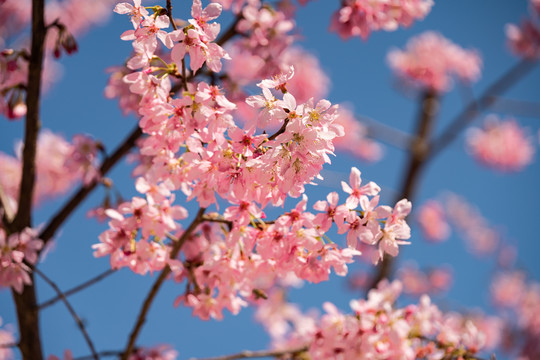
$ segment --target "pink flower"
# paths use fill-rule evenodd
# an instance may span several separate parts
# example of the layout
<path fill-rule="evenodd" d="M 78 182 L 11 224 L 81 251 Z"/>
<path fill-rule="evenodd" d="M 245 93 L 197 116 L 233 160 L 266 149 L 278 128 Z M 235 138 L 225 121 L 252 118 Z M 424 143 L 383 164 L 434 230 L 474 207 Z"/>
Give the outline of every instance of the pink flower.
<path fill-rule="evenodd" d="M 439 202 L 433 200 L 429 200 L 421 206 L 418 210 L 417 220 L 426 239 L 435 242 L 440 242 L 446 240 L 449 236 L 450 232 L 450 228 L 447 222 L 446 222 L 444 210 L 442 206 Z"/>
<path fill-rule="evenodd" d="M 0 359 L 4 360 L 8 360 L 15 359 L 13 351 L 10 347 L 4 347 L 1 345 L 15 344 L 16 342 L 13 332 L 12 327 L 8 324 L 4 329 L 0 329 Z M 0 326 L 2 326 L 2 318 L 0 318 Z"/>
<path fill-rule="evenodd" d="M 518 123 L 513 119 L 507 120 L 499 120 L 495 115 L 487 116 L 482 129 L 476 128 L 470 129 L 467 134 L 467 144 L 469 151 L 474 158 L 483 164 L 497 170 L 505 172 L 514 171 L 520 171 L 526 166 L 531 163 L 535 150 L 531 139 L 526 135 L 526 131 L 519 127 Z"/>
<path fill-rule="evenodd" d="M 339 110 L 339 114 L 335 122 L 345 128 L 344 137 L 338 137 L 334 140 L 334 144 L 337 150 L 345 151 L 362 160 L 370 162 L 378 161 L 382 156 L 382 147 L 376 142 L 367 137 L 368 129 L 354 117 L 354 113 L 346 107 L 340 104 Z"/>
<path fill-rule="evenodd" d="M 380 191 L 380 187 L 373 182 L 369 182 L 368 184 L 361 187 L 361 173 L 356 167 L 352 167 L 349 179 L 349 184 L 343 181 L 341 183 L 344 192 L 350 194 L 346 201 L 346 204 L 349 209 L 355 209 L 357 208 L 361 198 L 367 195 L 373 196 L 378 194 Z"/>
<path fill-rule="evenodd" d="M 505 31 L 508 41 L 508 45 L 513 53 L 519 56 L 530 59 L 536 59 L 540 57 L 540 30 L 537 25 L 530 20 L 528 18 L 522 22 L 521 27 L 514 24 L 506 24 Z"/>
<path fill-rule="evenodd" d="M 120 3 L 115 6 L 114 11 L 119 14 L 126 14 L 131 16 L 131 21 L 135 29 L 139 27 L 143 19 L 147 18 L 149 14 L 145 7 L 141 6 L 141 0 L 133 0 L 134 6 L 128 3 Z"/>
<path fill-rule="evenodd" d="M 476 51 L 472 50 L 465 50 L 451 42 L 438 33 L 432 32 L 426 32 L 408 41 L 406 51 L 397 50 L 393 50 L 389 53 L 387 58 L 391 68 L 402 78 L 420 86 L 434 91 L 441 92 L 448 91 L 451 84 L 451 76 L 455 75 L 465 82 L 474 82 L 479 78 L 481 70 L 482 61 Z"/>
<path fill-rule="evenodd" d="M 433 0 L 343 0 L 341 9 L 333 15 L 330 29 L 337 32 L 344 39 L 354 36 L 360 36 L 365 40 L 373 30 L 381 30 L 392 31 L 397 29 L 399 25 L 407 27 L 411 25 L 413 21 L 423 19 L 430 10 L 433 4 Z"/>

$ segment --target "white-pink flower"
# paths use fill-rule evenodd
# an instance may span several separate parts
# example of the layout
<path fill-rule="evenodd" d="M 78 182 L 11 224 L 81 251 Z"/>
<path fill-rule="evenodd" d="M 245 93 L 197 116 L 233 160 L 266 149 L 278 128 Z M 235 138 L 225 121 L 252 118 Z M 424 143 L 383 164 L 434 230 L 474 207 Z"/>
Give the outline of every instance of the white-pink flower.
<path fill-rule="evenodd" d="M 495 115 L 486 117 L 483 128 L 473 128 L 468 131 L 467 136 L 467 146 L 470 153 L 477 161 L 494 169 L 505 172 L 522 170 L 532 161 L 535 150 L 531 138 L 527 135 L 526 130 L 522 129 L 515 120 L 511 119 L 507 120 L 499 120 Z"/>

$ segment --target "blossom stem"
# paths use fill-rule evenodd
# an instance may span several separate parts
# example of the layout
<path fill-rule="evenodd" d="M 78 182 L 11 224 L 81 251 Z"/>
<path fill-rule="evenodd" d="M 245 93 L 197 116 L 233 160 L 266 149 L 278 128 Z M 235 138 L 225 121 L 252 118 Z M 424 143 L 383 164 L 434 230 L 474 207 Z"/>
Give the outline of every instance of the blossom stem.
<path fill-rule="evenodd" d="M 166 5 L 168 16 L 170 20 L 172 26 L 174 30 L 177 30 L 177 27 L 174 21 L 174 19 L 172 13 L 172 5 L 171 0 L 167 0 L 166 3 Z"/>
<path fill-rule="evenodd" d="M 124 352 L 122 353 L 121 360 L 127 360 L 134 349 L 137 338 L 146 320 L 146 317 L 155 298 L 159 290 L 167 277 L 171 273 L 171 268 L 167 265 L 161 272 L 146 297 L 144 301 L 134 326 L 129 337 L 129 339 Z M 170 254 L 170 258 L 173 259 L 177 257 L 183 245 L 199 224 L 203 222 L 203 216 L 206 209 L 204 208 L 200 208 L 195 218 L 179 239 L 172 244 L 172 249 Z"/>
<path fill-rule="evenodd" d="M 61 299 L 75 321 L 81 332 L 92 354 L 92 358 L 95 360 L 99 360 L 99 356 L 89 335 L 85 328 L 84 324 L 74 309 L 68 301 L 65 295 L 56 284 L 50 279 L 42 272 L 38 269 L 34 267 L 32 271 L 37 274 L 46 282 L 51 286 Z"/>

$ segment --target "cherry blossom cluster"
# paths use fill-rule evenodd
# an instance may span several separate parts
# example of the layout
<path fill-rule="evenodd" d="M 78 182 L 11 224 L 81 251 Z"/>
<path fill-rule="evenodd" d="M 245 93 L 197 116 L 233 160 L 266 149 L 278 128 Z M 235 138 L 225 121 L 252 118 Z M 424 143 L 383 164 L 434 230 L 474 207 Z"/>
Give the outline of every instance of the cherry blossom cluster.
<path fill-rule="evenodd" d="M 256 83 L 261 79 L 270 77 L 282 72 L 287 72 L 291 66 L 295 68 L 295 76 L 288 80 L 287 90 L 294 94 L 297 102 L 305 102 L 311 98 L 320 99 L 326 96 L 330 81 L 328 77 L 321 68 L 317 58 L 294 43 L 298 36 L 292 34 L 295 24 L 291 16 L 280 7 L 276 8 L 267 3 L 263 4 L 258 0 L 249 2 L 242 10 L 241 17 L 235 28 L 235 32 L 241 34 L 241 38 L 233 42 L 229 47 L 232 60 L 226 63 L 226 68 L 228 76 L 224 85 L 231 90 L 231 98 L 237 105 L 245 118 L 252 116 L 247 108 L 242 106 L 247 92 L 246 86 Z"/>
<path fill-rule="evenodd" d="M 406 27 L 411 26 L 414 21 L 423 19 L 431 9 L 434 1 L 430 0 L 344 0 L 339 10 L 333 15 L 330 29 L 336 32 L 344 39 L 357 36 L 367 39 L 371 32 L 380 30 L 393 31 L 397 29 L 400 25 Z"/>
<path fill-rule="evenodd" d="M 407 43 L 406 50 L 395 49 L 390 51 L 387 58 L 390 66 L 397 75 L 407 82 L 425 89 L 437 92 L 444 92 L 449 90 L 451 86 L 451 76 L 456 76 L 462 81 L 470 83 L 475 81 L 480 77 L 482 62 L 479 54 L 473 50 L 465 50 L 444 37 L 439 33 L 428 31 L 413 38 Z"/>
<path fill-rule="evenodd" d="M 450 288 L 453 278 L 452 271 L 449 266 L 439 266 L 427 269 L 428 270 L 419 269 L 417 265 L 413 263 L 408 263 L 398 268 L 397 277 L 401 282 L 403 286 L 403 292 L 408 295 L 419 296 L 423 294 L 438 294 L 446 291 Z"/>
<path fill-rule="evenodd" d="M 0 18 L 0 69 L 0 113 L 9 119 L 18 119 L 26 114 L 25 95 L 25 89 L 28 75 L 27 68 L 27 50 L 30 40 L 26 37 L 20 37 L 21 31 L 29 26 L 31 18 L 31 0 L 3 0 Z M 69 54 L 78 50 L 75 36 L 81 35 L 94 25 L 107 19 L 110 13 L 110 6 L 117 0 L 100 0 L 89 2 L 82 2 L 75 0 L 66 0 L 59 2 L 47 2 L 45 14 L 48 33 L 45 44 L 45 56 L 43 76 L 44 90 L 48 88 L 52 82 L 57 81 L 59 77 L 58 65 L 51 60 L 53 56 L 58 58 L 62 50 Z"/>
<path fill-rule="evenodd" d="M 11 49 L 4 49 L 0 54 L 0 113 L 10 119 L 16 119 L 26 114 L 26 106 L 24 96 L 23 87 L 27 80 L 27 54 L 24 52 L 17 52 Z"/>
<path fill-rule="evenodd" d="M 357 120 L 354 116 L 351 110 L 347 109 L 346 107 L 340 106 L 339 110 L 339 114 L 336 120 L 336 123 L 342 126 L 345 130 L 344 136 L 336 138 L 334 142 L 336 149 L 347 152 L 365 161 L 374 162 L 380 160 L 383 154 L 382 147 L 375 141 L 369 138 L 367 127 Z"/>
<path fill-rule="evenodd" d="M 95 250 L 94 255 L 97 257 L 110 255 L 111 268 L 129 267 L 133 271 L 139 274 L 162 270 L 168 263 L 170 259 L 170 247 L 162 242 L 169 232 L 174 232 L 179 229 L 179 225 L 173 220 L 183 219 L 187 217 L 187 212 L 183 207 L 170 205 L 169 200 L 163 195 L 171 195 L 165 188 L 157 189 L 155 194 L 148 195 L 146 199 L 135 197 L 131 201 L 119 205 L 118 210 L 112 209 L 105 210 L 105 214 L 112 219 L 109 223 L 110 228 L 99 236 L 100 243 L 93 246 Z M 137 189 L 142 192 L 149 187 L 143 178 L 139 178 Z M 160 195 L 159 190 L 164 190 Z"/>
<path fill-rule="evenodd" d="M 499 231 L 491 226 L 476 208 L 467 202 L 464 198 L 454 194 L 449 194 L 446 198 L 445 202 L 446 214 L 448 220 L 459 232 L 464 239 L 468 248 L 473 254 L 480 255 L 485 255 L 493 253 L 497 248 L 501 241 Z"/>
<path fill-rule="evenodd" d="M 485 119 L 483 128 L 472 128 L 467 131 L 467 147 L 470 154 L 479 162 L 493 169 L 504 172 L 520 171 L 532 162 L 535 149 L 531 137 L 527 136 L 526 130 L 520 127 L 518 123 L 513 119 L 501 120 L 495 115 L 490 115 Z"/>
<path fill-rule="evenodd" d="M 80 179 L 86 184 L 100 177 L 97 167 L 98 158 L 97 154 L 99 145 L 96 141 L 85 135 L 75 135 L 71 144 L 61 136 L 46 130 L 40 133 L 37 144 L 36 167 L 36 184 L 33 201 L 36 204 L 47 198 L 64 193 L 70 189 Z M 12 209 L 16 209 L 22 170 L 21 159 L 22 143 L 17 151 L 17 156 L 13 157 L 0 152 L 0 165 L 2 169 L 0 173 L 0 183 L 7 197 Z"/>
<path fill-rule="evenodd" d="M 513 24 L 507 24 L 505 30 L 508 41 L 508 44 L 512 52 L 518 56 L 533 60 L 540 58 L 540 6 L 538 0 L 531 0 L 530 4 L 532 16 L 523 20 L 520 26 Z"/>
<path fill-rule="evenodd" d="M 38 251 L 42 248 L 43 242 L 37 238 L 37 232 L 33 229 L 27 228 L 19 233 L 15 233 L 8 236 L 3 228 L 0 228 L 0 286 L 8 287 L 12 287 L 16 292 L 21 293 L 23 289 L 24 285 L 28 285 L 32 283 L 29 274 L 31 270 L 27 264 L 35 264 L 38 258 Z"/>
<path fill-rule="evenodd" d="M 506 350 L 521 359 L 534 359 L 540 357 L 540 344 L 538 344 L 538 339 L 540 335 L 540 321 L 537 314 L 540 309 L 540 284 L 536 282 L 527 282 L 525 274 L 519 271 L 513 270 L 514 271 L 502 272 L 495 276 L 491 286 L 491 294 L 494 304 L 500 308 L 502 312 L 501 316 L 504 321 L 504 333 L 507 339 Z"/>
<path fill-rule="evenodd" d="M 15 338 L 13 334 L 13 329 L 9 324 L 2 329 L 0 327 L 0 360 L 10 360 L 14 359 L 14 354 L 12 349 L 8 346 L 1 346 L 4 345 L 15 344 L 16 342 Z M 0 318 L 0 326 L 3 326 L 2 318 Z"/>
<path fill-rule="evenodd" d="M 445 212 L 442 204 L 435 200 L 428 200 L 418 208 L 417 216 L 416 220 L 419 225 L 424 236 L 428 241 L 435 242 L 441 242 L 448 239 L 451 230 L 446 218 Z"/>
<path fill-rule="evenodd" d="M 337 192 L 329 194 L 327 200 L 314 204 L 317 215 L 308 212 L 304 186 L 318 178 L 323 165 L 329 162 L 334 150 L 333 140 L 344 134 L 344 128 L 335 122 L 339 116 L 338 108 L 326 100 L 299 102 L 288 88 L 296 74 L 294 65 L 258 83 L 259 95 L 246 96 L 244 105 L 252 108 L 252 116 L 245 120 L 244 128 L 238 127 L 233 118 L 237 105 L 229 100 L 218 86 L 187 78 L 183 69 L 187 54 L 193 77 L 204 64 L 210 72 L 221 70 L 221 59 L 229 56 L 213 41 L 217 38 L 219 26 L 211 22 L 221 13 L 221 5 L 213 3 L 203 9 L 200 0 L 194 0 L 190 19 L 186 27 L 167 33 L 169 19 L 155 6 L 153 16 L 137 2 L 118 4 L 115 11 L 130 16 L 134 29 L 122 33 L 122 39 L 133 41 L 134 55 L 126 62 L 130 71 L 122 79 L 129 91 L 140 98 L 137 112 L 141 117 L 139 124 L 146 136 L 141 142 L 140 151 L 145 160 L 144 171 L 137 171 L 136 190 L 144 195 L 103 212 L 111 219 L 108 230 L 101 234 L 99 243 L 94 246 L 96 257 L 109 255 L 112 268 L 127 267 L 140 274 L 160 270 L 169 265 L 177 281 L 187 281 L 187 291 L 177 299 L 177 304 L 184 303 L 194 308 L 194 314 L 204 319 L 221 317 L 224 309 L 236 313 L 251 300 L 265 296 L 265 291 L 279 279 L 292 277 L 313 282 L 326 281 L 332 268 L 339 275 L 345 275 L 361 243 L 379 247 L 371 260 L 376 263 L 387 253 L 396 257 L 400 245 L 409 243 L 410 229 L 405 220 L 411 209 L 411 203 L 404 199 L 393 208 L 378 205 L 380 188 L 372 182 L 362 186 L 359 169 L 352 168 L 349 184 L 343 182 L 343 191 L 348 194 L 347 203 L 340 205 Z M 265 33 L 257 35 L 258 30 L 280 35 L 279 26 L 274 21 L 283 22 L 283 35 L 290 30 L 285 18 L 273 19 L 266 28 L 255 23 L 276 15 L 253 2 L 244 7 L 244 18 L 238 22 L 238 30 L 253 33 L 245 39 L 258 51 L 271 51 Z M 182 191 L 188 200 L 196 200 L 203 210 L 213 205 L 218 209 L 226 202 L 223 212 L 209 214 L 197 220 L 204 222 L 192 233 L 185 234 L 177 221 L 188 217 L 187 211 L 174 203 L 177 191 Z M 283 206 L 287 197 L 301 197 L 295 209 L 267 223 L 264 210 L 268 205 Z M 335 221 L 339 234 L 347 234 L 347 246 L 342 247 L 326 238 L 325 234 Z M 188 236 L 179 259 L 170 259 L 171 250 L 178 238 Z M 124 94 L 126 89 L 116 80 L 111 91 Z M 158 41 L 172 53 L 169 58 L 166 50 L 158 55 Z M 172 88 L 183 88 L 176 98 L 172 92 Z"/>
<path fill-rule="evenodd" d="M 279 294 L 270 296 L 268 300 L 262 301 L 257 312 L 257 317 L 267 329 L 274 339 L 274 345 L 278 348 L 295 348 L 307 344 L 309 357 L 315 359 L 414 359 L 471 358 L 481 351 L 485 349 L 487 339 L 472 319 L 457 313 L 443 313 L 433 304 L 427 294 L 421 297 L 419 303 L 400 308 L 395 303 L 401 292 L 402 286 L 398 280 L 390 283 L 385 280 L 370 291 L 366 300 L 351 300 L 350 306 L 353 312 L 349 314 L 343 313 L 332 303 L 326 302 L 323 306 L 325 313 L 321 316 L 305 315 L 295 306 L 283 301 L 283 296 Z"/>

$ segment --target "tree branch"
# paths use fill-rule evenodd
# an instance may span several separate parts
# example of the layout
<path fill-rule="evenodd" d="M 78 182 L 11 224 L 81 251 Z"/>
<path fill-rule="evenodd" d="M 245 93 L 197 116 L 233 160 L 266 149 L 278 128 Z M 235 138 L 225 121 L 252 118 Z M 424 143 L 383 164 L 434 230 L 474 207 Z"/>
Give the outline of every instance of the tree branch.
<path fill-rule="evenodd" d="M 41 82 L 43 64 L 44 46 L 46 31 L 44 16 L 44 0 L 32 0 L 32 33 L 30 58 L 29 62 L 28 79 L 26 86 L 26 101 L 27 111 L 25 125 L 25 134 L 23 152 L 23 158 L 21 182 L 19 189 L 19 201 L 17 213 L 11 225 L 14 232 L 20 231 L 31 224 L 32 201 L 33 197 L 35 181 L 35 162 L 37 146 L 37 141 L 40 125 L 39 117 Z"/>
<path fill-rule="evenodd" d="M 58 229 L 71 214 L 93 190 L 97 186 L 98 182 L 97 180 L 93 180 L 90 184 L 81 187 L 72 197 L 55 215 L 40 234 L 39 237 L 45 244 L 52 238 Z M 137 126 L 131 133 L 117 148 L 111 155 L 105 158 L 100 168 L 100 174 L 103 175 L 107 174 L 110 169 L 134 146 L 136 142 L 142 135 L 142 131 L 137 124 Z"/>
<path fill-rule="evenodd" d="M 356 115 L 357 119 L 367 127 L 367 135 L 372 138 L 386 143 L 392 146 L 402 149 L 407 149 L 411 143 L 412 139 L 412 136 L 408 134 L 390 126 L 386 125 L 368 117 L 360 115 Z"/>
<path fill-rule="evenodd" d="M 127 360 L 133 351 L 138 336 L 146 320 L 146 317 L 157 294 L 163 283 L 171 271 L 171 270 L 168 264 L 161 272 L 159 276 L 154 283 L 151 289 L 145 299 L 134 326 L 125 349 L 121 357 L 122 360 Z M 203 220 L 203 216 L 206 209 L 204 208 L 200 208 L 195 218 L 179 239 L 173 243 L 170 258 L 173 259 L 177 257 L 182 247 L 185 242 L 196 228 Z"/>
<path fill-rule="evenodd" d="M 400 193 L 396 201 L 406 198 L 411 201 L 415 195 L 416 186 L 420 177 L 421 171 L 429 154 L 430 149 L 428 145 L 429 139 L 434 123 L 435 117 L 438 112 L 439 104 L 438 98 L 436 93 L 432 91 L 426 91 L 422 97 L 420 113 L 417 125 L 416 136 L 412 140 L 409 147 L 409 161 Z M 381 280 L 390 276 L 392 272 L 394 258 L 386 254 L 372 279 L 368 289 L 375 288 Z"/>
<path fill-rule="evenodd" d="M 287 355 L 297 356 L 307 351 L 309 347 L 304 345 L 303 347 L 281 350 L 273 350 L 251 351 L 243 351 L 239 353 L 235 354 L 215 357 L 209 358 L 192 358 L 189 360 L 229 360 L 251 358 L 276 357 L 281 357 Z"/>
<path fill-rule="evenodd" d="M 82 321 L 68 301 L 66 297 L 62 292 L 59 287 L 42 272 L 38 269 L 34 267 L 33 270 L 36 273 L 46 282 L 52 287 L 61 299 L 75 321 L 91 351 L 93 359 L 99 360 L 99 356 L 96 351 L 92 341 L 89 336 Z"/>
<path fill-rule="evenodd" d="M 13 233 L 19 232 L 32 224 L 32 202 L 35 184 L 35 162 L 37 147 L 37 139 L 40 125 L 39 117 L 41 82 L 46 31 L 44 8 L 44 0 L 32 0 L 32 6 L 31 49 L 28 67 L 28 78 L 26 89 L 26 101 L 27 111 L 25 125 L 25 132 L 21 181 L 19 189 L 18 208 L 12 222 L 5 225 L 8 232 Z M 37 307 L 36 294 L 34 285 L 24 287 L 22 294 L 12 290 L 13 299 L 16 307 L 20 340 L 18 345 L 24 360 L 43 360 L 43 355 L 39 327 L 39 315 Z M 34 283 L 33 272 L 30 276 L 33 285 Z"/>
<path fill-rule="evenodd" d="M 447 146 L 460 134 L 462 130 L 474 120 L 479 114 L 490 106 L 495 102 L 495 96 L 500 95 L 516 83 L 533 69 L 537 63 L 527 59 L 523 59 L 487 88 L 478 100 L 472 100 L 454 119 L 442 134 L 430 144 L 431 151 L 430 158 L 432 158 Z"/>
<path fill-rule="evenodd" d="M 216 40 L 216 44 L 220 46 L 224 46 L 223 45 L 237 34 L 236 29 L 236 27 L 239 22 L 243 17 L 241 10 L 238 15 L 236 17 L 234 21 L 222 35 Z"/>
<path fill-rule="evenodd" d="M 63 295 L 65 298 L 76 293 L 90 286 L 111 275 L 117 271 L 116 269 L 108 269 L 102 273 L 79 285 L 75 287 L 64 292 Z M 59 295 L 42 303 L 38 305 L 38 309 L 41 310 L 56 303 L 57 301 L 62 300 L 62 295 Z"/>
<path fill-rule="evenodd" d="M 540 118 L 540 103 L 528 101 L 507 98 L 494 96 L 489 99 L 493 102 L 492 108 L 493 107 L 495 111 L 501 111 L 510 113 L 518 116 L 533 117 Z"/>

